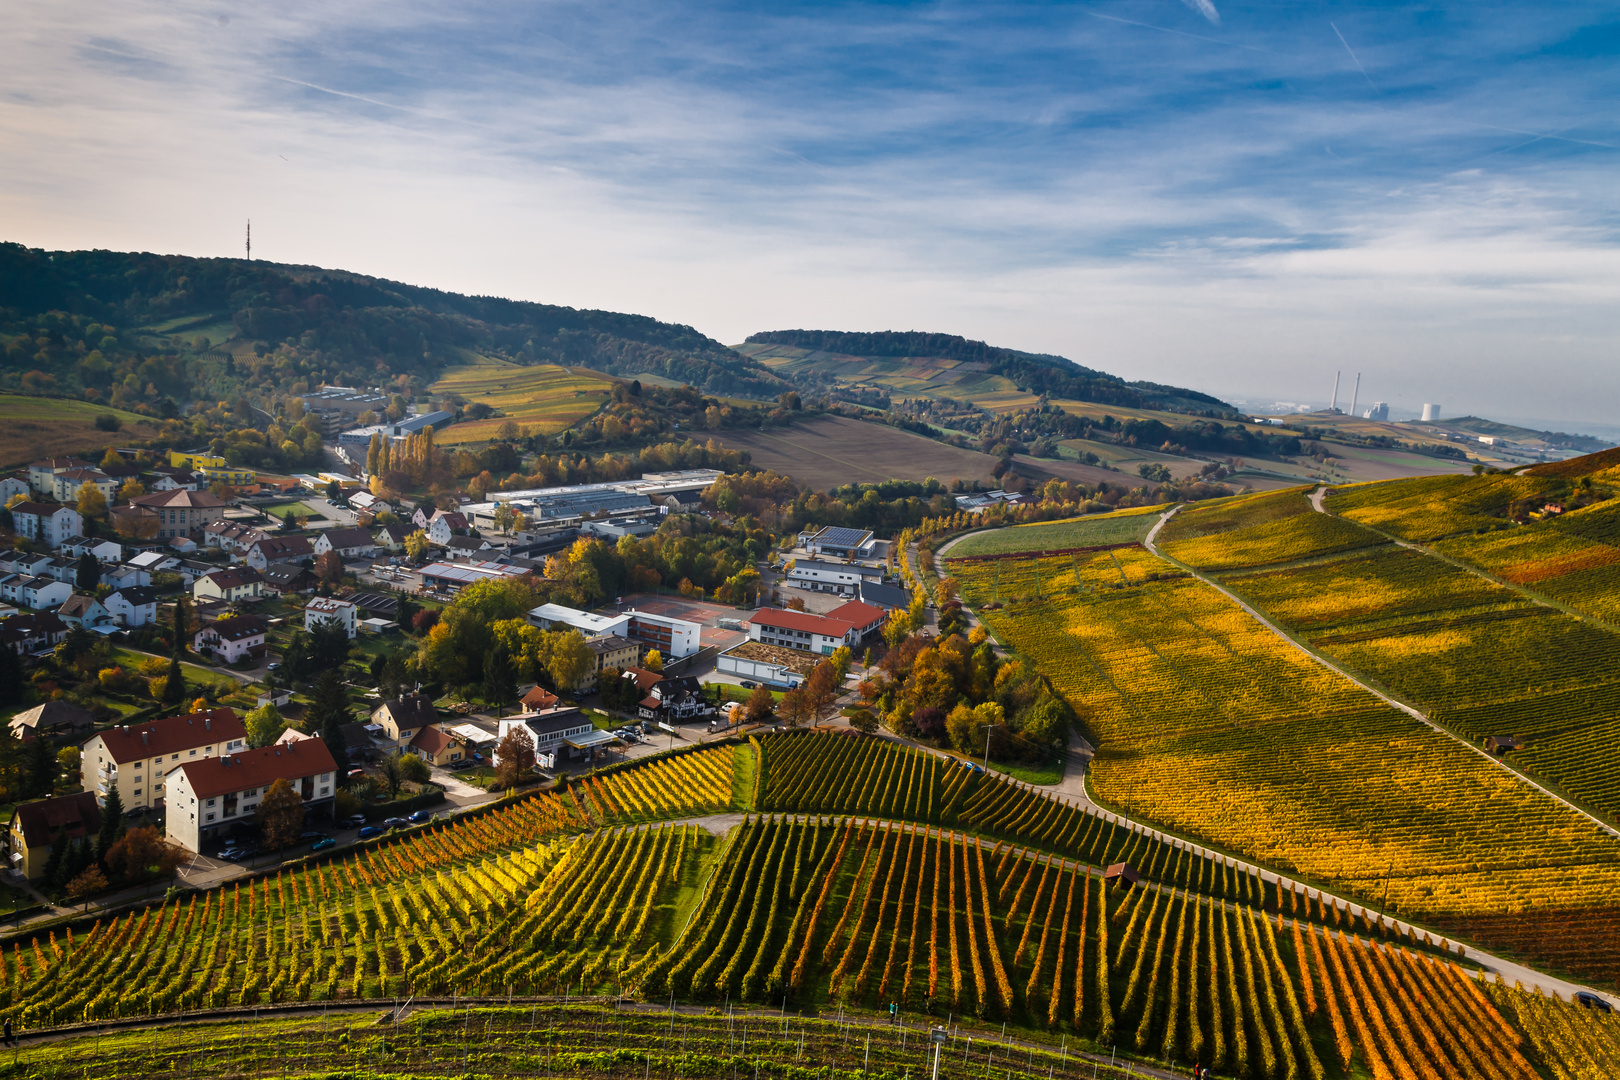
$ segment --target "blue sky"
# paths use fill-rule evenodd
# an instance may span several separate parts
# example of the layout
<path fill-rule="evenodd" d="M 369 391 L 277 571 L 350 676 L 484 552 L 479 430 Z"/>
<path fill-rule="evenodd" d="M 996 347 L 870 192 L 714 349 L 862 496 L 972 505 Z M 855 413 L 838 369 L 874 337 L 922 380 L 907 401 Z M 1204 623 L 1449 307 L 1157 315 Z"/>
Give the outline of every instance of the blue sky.
<path fill-rule="evenodd" d="M 444 288 L 655 314 L 734 343 L 755 329 L 933 329 L 1066 356 L 1106 370 L 1238 396 L 1325 400 L 1335 369 L 1363 372 L 1363 398 L 1503 416 L 1603 422 L 1620 399 L 1616 178 L 1620 173 L 1620 16 L 1611 5 L 1284 3 L 1140 0 L 1079 4 L 313 4 L 125 3 L 29 4 L 9 13 L 0 62 L 0 235 L 34 245 L 236 254 L 249 216 L 259 257 L 353 269 Z"/>

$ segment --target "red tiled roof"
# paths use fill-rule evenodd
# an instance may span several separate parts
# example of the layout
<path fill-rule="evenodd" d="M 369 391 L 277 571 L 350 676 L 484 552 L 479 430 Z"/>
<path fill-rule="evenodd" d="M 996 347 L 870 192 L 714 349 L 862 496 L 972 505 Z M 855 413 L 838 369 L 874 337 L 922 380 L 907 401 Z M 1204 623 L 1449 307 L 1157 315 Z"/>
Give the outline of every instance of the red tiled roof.
<path fill-rule="evenodd" d="M 785 609 L 762 609 L 754 613 L 749 622 L 760 625 L 779 627 L 831 637 L 844 637 L 855 624 L 850 621 Z"/>
<path fill-rule="evenodd" d="M 876 622 L 880 622 L 886 618 L 886 612 L 880 608 L 860 601 L 850 601 L 828 613 L 827 618 L 845 621 L 858 628 L 864 628 Z"/>
<path fill-rule="evenodd" d="M 51 843 L 57 830 L 65 830 L 70 839 L 92 835 L 100 829 L 101 813 L 94 792 L 86 791 L 70 795 L 20 804 L 15 811 L 15 816 L 22 828 L 25 841 L 29 847 Z"/>
<path fill-rule="evenodd" d="M 520 699 L 520 703 L 531 710 L 539 710 L 553 705 L 560 699 L 538 685 L 533 688 Z"/>
<path fill-rule="evenodd" d="M 115 727 L 99 734 L 112 760 L 120 764 L 148 757 L 156 757 L 213 743 L 246 738 L 245 727 L 233 709 L 222 707 L 200 713 L 169 717 L 140 725 Z"/>
<path fill-rule="evenodd" d="M 309 541 L 300 535 L 290 537 L 264 537 L 250 546 L 256 549 L 269 561 L 283 561 L 288 555 L 306 555 L 313 554 L 313 549 Z"/>
<path fill-rule="evenodd" d="M 422 729 L 412 740 L 410 745 L 421 749 L 434 756 L 456 744 L 457 740 L 450 735 L 434 727 L 429 726 Z"/>
<path fill-rule="evenodd" d="M 644 692 L 665 677 L 659 673 L 637 667 L 625 667 L 620 677 L 632 677 L 635 681 L 638 689 Z"/>
<path fill-rule="evenodd" d="M 263 748 L 189 762 L 180 765 L 192 790 L 199 798 L 214 797 L 251 788 L 266 788 L 278 779 L 294 780 L 336 771 L 336 762 L 322 739 L 316 737 L 289 743 L 274 744 Z"/>
<path fill-rule="evenodd" d="M 263 581 L 258 571 L 250 567 L 241 567 L 213 572 L 204 576 L 217 587 L 224 589 L 237 587 L 257 581 Z"/>
<path fill-rule="evenodd" d="M 73 507 L 62 504 L 47 504 L 29 501 L 11 507 L 12 514 L 24 514 L 45 517 L 50 517 L 62 510 L 73 510 Z"/>

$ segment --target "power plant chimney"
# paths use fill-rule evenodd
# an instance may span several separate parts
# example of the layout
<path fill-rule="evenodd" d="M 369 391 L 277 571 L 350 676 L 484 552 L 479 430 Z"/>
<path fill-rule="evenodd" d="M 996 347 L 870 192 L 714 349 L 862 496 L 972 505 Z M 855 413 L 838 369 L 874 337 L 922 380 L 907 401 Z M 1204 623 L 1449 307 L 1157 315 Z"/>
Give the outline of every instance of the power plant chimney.
<path fill-rule="evenodd" d="M 1359 396 L 1359 385 L 1361 374 L 1357 372 L 1351 407 L 1348 414 L 1353 418 L 1356 414 L 1356 407 Z"/>
<path fill-rule="evenodd" d="M 1339 391 L 1340 379 L 1341 372 L 1336 371 L 1334 388 L 1332 398 L 1328 412 L 1331 413 L 1337 412 L 1337 395 Z"/>

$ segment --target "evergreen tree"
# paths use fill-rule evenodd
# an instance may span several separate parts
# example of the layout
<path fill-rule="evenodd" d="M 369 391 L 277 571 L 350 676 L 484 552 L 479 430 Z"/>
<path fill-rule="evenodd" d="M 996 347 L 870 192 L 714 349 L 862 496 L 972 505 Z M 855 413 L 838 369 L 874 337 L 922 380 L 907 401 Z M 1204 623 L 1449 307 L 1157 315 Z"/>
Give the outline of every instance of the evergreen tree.
<path fill-rule="evenodd" d="M 338 764 L 340 777 L 346 776 L 349 767 L 346 751 L 346 741 L 342 731 L 343 725 L 353 721 L 352 705 L 339 673 L 329 669 L 321 674 L 317 681 L 305 722 L 309 730 L 318 731 Z"/>
<path fill-rule="evenodd" d="M 0 645 L 0 705 L 7 706 L 21 704 L 25 699 L 27 685 L 21 660 L 17 653 L 8 645 Z"/>
<path fill-rule="evenodd" d="M 410 602 L 406 594 L 402 591 L 396 591 L 395 595 L 397 603 L 396 620 L 401 630 L 408 632 L 411 628 L 411 623 L 417 609 L 415 605 Z"/>
<path fill-rule="evenodd" d="M 66 880 L 63 875 L 70 844 L 65 829 L 58 828 L 52 839 L 51 849 L 44 872 L 45 881 L 53 888 L 60 888 Z"/>
<path fill-rule="evenodd" d="M 285 512 L 282 521 L 282 528 L 287 531 L 294 531 L 298 529 L 298 521 L 293 511 L 290 509 Z"/>
<path fill-rule="evenodd" d="M 97 860 L 105 867 L 107 854 L 124 832 L 124 810 L 117 785 L 110 785 L 101 809 L 102 819 L 96 845 Z"/>
<path fill-rule="evenodd" d="M 173 622 L 174 650 L 176 657 L 185 655 L 190 622 L 187 602 L 183 594 L 176 602 Z"/>
<path fill-rule="evenodd" d="M 186 698 L 187 688 L 178 652 L 171 660 L 164 689 L 163 700 L 165 704 L 175 704 Z"/>
<path fill-rule="evenodd" d="M 80 555 L 76 570 L 76 584 L 79 589 L 88 592 L 93 591 L 100 582 L 101 578 L 101 567 L 99 561 L 87 550 Z"/>
<path fill-rule="evenodd" d="M 50 741 L 42 737 L 36 737 L 25 744 L 28 796 L 34 798 L 49 797 L 53 792 L 59 769 L 59 762 L 54 748 Z"/>
<path fill-rule="evenodd" d="M 96 861 L 91 840 L 87 837 L 74 840 L 69 847 L 62 870 L 63 884 L 73 881 Z"/>

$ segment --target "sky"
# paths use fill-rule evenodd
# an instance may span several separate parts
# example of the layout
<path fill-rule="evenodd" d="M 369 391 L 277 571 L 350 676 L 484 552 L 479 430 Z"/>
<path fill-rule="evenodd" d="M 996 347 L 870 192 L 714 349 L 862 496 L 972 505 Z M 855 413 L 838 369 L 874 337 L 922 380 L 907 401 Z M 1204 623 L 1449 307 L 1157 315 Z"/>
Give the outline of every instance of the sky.
<path fill-rule="evenodd" d="M 226 3 L 197 0 L 23 3 L 10 7 L 0 45 L 0 238 L 52 250 L 90 247 L 237 256 L 251 217 L 256 258 L 347 269 L 444 289 L 640 313 L 690 325 L 728 344 L 766 329 L 932 330 L 1063 356 L 1105 371 L 1236 397 L 1326 403 L 1335 370 L 1362 374 L 1362 401 L 1509 418 L 1611 423 L 1620 394 L 1620 17 L 1611 3 L 1121 0 L 1093 3 L 692 4 L 680 2 Z"/>

